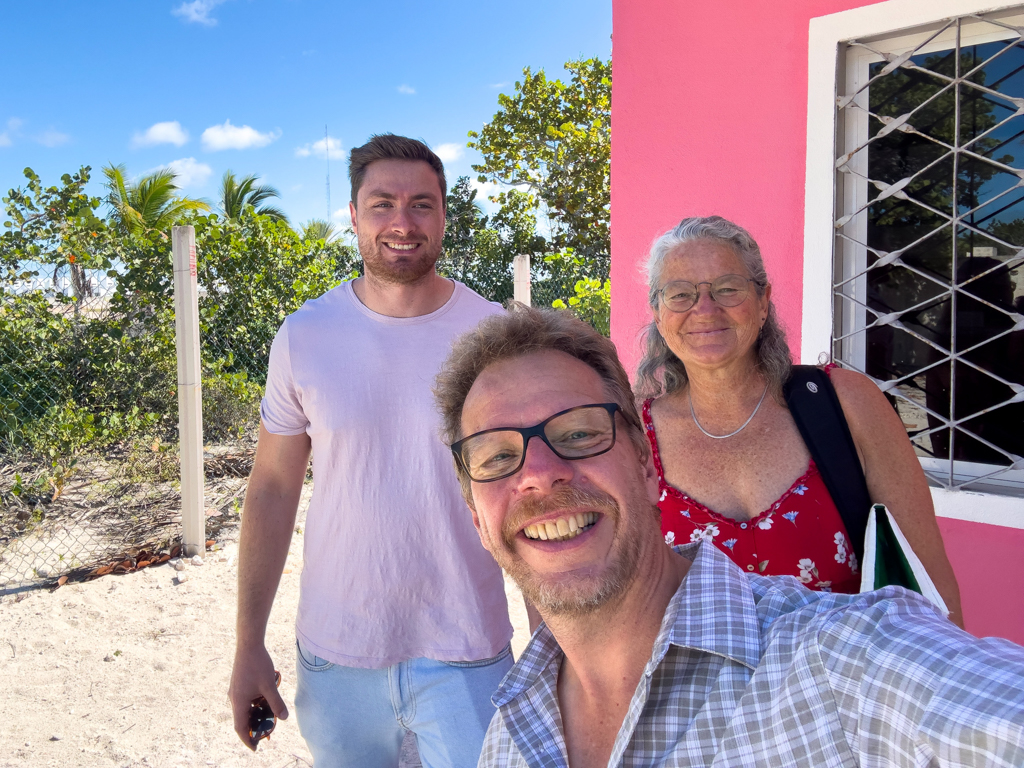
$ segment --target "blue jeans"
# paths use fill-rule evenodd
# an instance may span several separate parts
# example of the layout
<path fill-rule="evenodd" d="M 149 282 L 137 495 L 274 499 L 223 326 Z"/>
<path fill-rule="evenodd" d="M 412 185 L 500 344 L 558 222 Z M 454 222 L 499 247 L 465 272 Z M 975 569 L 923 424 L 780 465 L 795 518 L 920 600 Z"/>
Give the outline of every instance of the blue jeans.
<path fill-rule="evenodd" d="M 510 645 L 493 658 L 467 662 L 443 662 L 419 657 L 378 670 L 339 666 L 314 655 L 297 643 L 298 649 L 295 709 L 300 731 L 314 758 L 315 768 L 396 768 L 405 730 L 415 732 L 423 768 L 476 768 L 484 736 L 495 710 L 489 698 L 513 663 Z"/>

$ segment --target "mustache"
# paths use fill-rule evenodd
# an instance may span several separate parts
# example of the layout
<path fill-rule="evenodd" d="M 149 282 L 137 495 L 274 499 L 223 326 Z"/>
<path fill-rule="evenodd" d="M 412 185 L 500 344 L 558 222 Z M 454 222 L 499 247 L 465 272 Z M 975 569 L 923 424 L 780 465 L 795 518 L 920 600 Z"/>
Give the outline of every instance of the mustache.
<path fill-rule="evenodd" d="M 502 537 L 508 549 L 514 549 L 515 536 L 530 520 L 549 513 L 574 508 L 583 507 L 601 511 L 615 518 L 619 517 L 619 506 L 613 496 L 596 489 L 586 489 L 573 486 L 560 487 L 543 497 L 531 497 L 523 499 L 512 507 L 502 526 Z"/>

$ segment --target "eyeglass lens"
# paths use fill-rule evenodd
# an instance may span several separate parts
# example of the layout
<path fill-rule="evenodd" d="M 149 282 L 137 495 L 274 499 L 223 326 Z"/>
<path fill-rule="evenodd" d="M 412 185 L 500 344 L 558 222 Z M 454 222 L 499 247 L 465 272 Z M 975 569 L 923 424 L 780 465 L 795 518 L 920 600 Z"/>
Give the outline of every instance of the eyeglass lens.
<path fill-rule="evenodd" d="M 709 283 L 694 284 L 688 281 L 673 281 L 666 284 L 662 289 L 662 293 L 666 306 L 673 311 L 685 311 L 693 307 L 699 299 L 699 285 L 709 285 L 711 298 L 720 305 L 727 307 L 737 306 L 745 300 L 748 290 L 749 280 L 739 275 L 724 275 Z"/>
<path fill-rule="evenodd" d="M 586 406 L 573 409 L 553 417 L 543 424 L 543 434 L 552 450 L 563 459 L 579 459 L 597 455 L 610 449 L 614 442 L 614 415 L 602 406 Z M 461 448 L 461 456 L 470 478 L 479 482 L 496 479 L 515 473 L 523 464 L 525 448 L 525 437 L 520 431 L 508 429 L 485 432 L 466 439 Z"/>

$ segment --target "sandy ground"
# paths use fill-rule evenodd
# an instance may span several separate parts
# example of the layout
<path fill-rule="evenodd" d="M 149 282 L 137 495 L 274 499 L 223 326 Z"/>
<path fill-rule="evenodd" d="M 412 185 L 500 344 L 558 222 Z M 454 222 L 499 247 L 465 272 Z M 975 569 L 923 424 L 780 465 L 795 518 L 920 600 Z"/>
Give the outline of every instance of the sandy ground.
<path fill-rule="evenodd" d="M 313 765 L 294 718 L 294 624 L 302 559 L 302 536 L 295 536 L 269 624 L 266 644 L 283 676 L 281 690 L 293 714 L 253 756 L 239 741 L 231 728 L 231 715 L 226 695 L 233 656 L 237 566 L 237 528 L 228 529 L 201 565 L 189 565 L 179 574 L 169 565 L 62 587 L 55 591 L 37 590 L 0 597 L 0 675 L 4 715 L 0 720 L 0 767 L 61 766 L 147 768 L 206 766 L 307 766 Z M 515 636 L 512 644 L 517 657 L 529 638 L 526 616 L 518 590 L 507 581 Z M 417 766 L 413 741 L 407 743 L 402 765 Z M 304 525 L 304 503 L 297 525 Z"/>

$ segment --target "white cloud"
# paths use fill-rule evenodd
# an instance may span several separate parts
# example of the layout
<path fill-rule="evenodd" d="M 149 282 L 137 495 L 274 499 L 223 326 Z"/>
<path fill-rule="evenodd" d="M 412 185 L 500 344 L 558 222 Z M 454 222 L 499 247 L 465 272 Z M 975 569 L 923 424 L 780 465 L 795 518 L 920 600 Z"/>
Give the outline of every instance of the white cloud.
<path fill-rule="evenodd" d="M 322 158 L 326 157 L 329 151 L 330 159 L 343 159 L 344 155 L 340 139 L 328 136 L 323 139 L 296 148 L 295 153 L 296 157 L 308 157 L 312 155 Z"/>
<path fill-rule="evenodd" d="M 48 148 L 52 148 L 60 146 L 68 142 L 72 138 L 68 135 L 52 129 L 50 129 L 36 136 L 35 140 L 40 144 Z"/>
<path fill-rule="evenodd" d="M 216 151 L 228 149 L 245 149 L 265 146 L 280 137 L 280 132 L 273 132 L 261 133 L 248 125 L 234 126 L 227 119 L 223 125 L 214 125 L 203 131 L 202 138 L 203 148 L 209 151 Z"/>
<path fill-rule="evenodd" d="M 417 92 L 414 88 L 406 84 L 401 84 L 403 85 L 398 86 L 397 91 L 404 95 L 413 95 Z"/>
<path fill-rule="evenodd" d="M 176 121 L 168 121 L 154 124 L 144 132 L 136 132 L 132 139 L 132 148 L 162 144 L 172 144 L 180 147 L 188 141 L 188 132 Z"/>
<path fill-rule="evenodd" d="M 182 188 L 203 186 L 212 174 L 212 169 L 208 164 L 198 162 L 193 156 L 172 161 L 165 166 L 176 174 L 176 184 Z"/>
<path fill-rule="evenodd" d="M 172 14 L 183 18 L 186 22 L 201 24 L 207 26 L 213 26 L 217 24 L 217 19 L 208 16 L 217 5 L 221 4 L 225 0 L 192 0 L 192 2 L 184 2 L 179 6 L 172 10 Z"/>
<path fill-rule="evenodd" d="M 500 185 L 494 182 L 481 182 L 474 178 L 470 179 L 470 187 L 477 191 L 476 201 L 485 205 L 491 195 L 495 195 L 501 191 Z"/>
<path fill-rule="evenodd" d="M 464 154 L 464 148 L 462 144 L 456 143 L 443 143 L 433 148 L 433 150 L 443 162 L 448 163 L 460 159 Z"/>
<path fill-rule="evenodd" d="M 511 84 L 508 82 L 501 82 L 499 83 L 493 83 L 488 86 L 493 89 L 498 89 L 506 87 Z"/>
<path fill-rule="evenodd" d="M 19 128 L 23 125 L 24 121 L 18 118 L 10 118 L 7 122 L 7 130 L 0 134 L 0 147 L 12 146 L 13 142 L 13 136 L 17 133 Z"/>
<path fill-rule="evenodd" d="M 332 221 L 342 227 L 351 227 L 352 223 L 350 210 L 347 205 L 335 211 L 332 215 Z"/>

